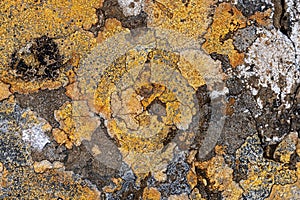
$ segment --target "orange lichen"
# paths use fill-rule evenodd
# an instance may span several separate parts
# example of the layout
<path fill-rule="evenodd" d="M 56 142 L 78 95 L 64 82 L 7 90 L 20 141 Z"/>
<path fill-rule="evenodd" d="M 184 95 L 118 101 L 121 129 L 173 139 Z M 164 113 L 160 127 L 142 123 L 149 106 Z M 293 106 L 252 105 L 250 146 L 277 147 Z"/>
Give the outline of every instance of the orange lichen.
<path fill-rule="evenodd" d="M 253 15 L 248 18 L 253 21 L 254 21 L 260 25 L 262 26 L 269 27 L 273 26 L 272 13 L 273 12 L 272 9 L 269 9 L 264 12 L 257 12 Z"/>
<path fill-rule="evenodd" d="M 222 192 L 222 196 L 226 199 L 235 199 L 237 200 L 241 198 L 243 191 L 239 186 L 233 179 L 233 170 L 226 164 L 224 159 L 222 155 L 220 153 L 224 152 L 216 150 L 217 155 L 209 160 L 210 161 L 200 162 L 195 162 L 195 166 L 201 170 L 204 170 L 207 176 L 212 184 L 210 185 L 210 189 L 220 191 Z"/>
<path fill-rule="evenodd" d="M 189 184 L 191 188 L 193 188 L 198 184 L 198 180 L 197 176 L 195 172 L 195 169 L 190 169 L 187 175 L 187 179 Z"/>
<path fill-rule="evenodd" d="M 97 38 L 97 42 L 100 43 L 104 41 L 108 38 L 122 31 L 128 31 L 129 30 L 123 27 L 122 26 L 121 22 L 114 18 L 110 18 L 105 21 L 105 24 L 104 29 L 101 33 L 100 31 Z"/>
<path fill-rule="evenodd" d="M 230 116 L 234 113 L 234 109 L 233 106 L 235 102 L 235 99 L 234 98 L 230 98 L 229 101 L 226 106 L 226 112 L 225 110 L 226 114 L 226 115 Z"/>
<path fill-rule="evenodd" d="M 146 200 L 159 200 L 161 199 L 161 195 L 159 191 L 155 188 L 151 187 L 150 188 L 146 187 L 143 192 L 143 199 Z"/>
<path fill-rule="evenodd" d="M 10 66 L 13 53 L 17 52 L 23 49 L 29 48 L 32 41 L 36 38 L 44 36 L 55 39 L 53 40 L 59 44 L 60 53 L 64 56 L 62 63 L 66 63 L 73 57 L 74 51 L 81 56 L 85 54 L 92 48 L 96 41 L 91 34 L 83 29 L 87 29 L 98 20 L 94 10 L 103 4 L 98 0 L 89 1 L 85 0 L 59 1 L 35 1 L 31 0 L 21 1 L 5 1 L 0 3 L 1 20 L 1 25 L 0 32 L 1 36 L 0 43 L 1 48 L 0 53 L 2 60 L 0 64 L 0 78 L 3 82 L 11 85 L 11 92 L 30 93 L 35 92 L 39 89 L 44 89 L 46 88 L 53 89 L 64 86 L 68 83 L 68 77 L 66 69 L 61 70 L 59 77 L 54 80 L 48 79 L 26 81 L 16 76 Z M 27 65 L 36 64 L 33 58 L 24 59 Z"/>
<path fill-rule="evenodd" d="M 8 98 L 11 94 L 11 93 L 9 89 L 9 85 L 5 84 L 1 82 L 0 83 L 0 101 L 2 101 L 4 99 Z"/>
<path fill-rule="evenodd" d="M 221 3 L 217 8 L 215 12 L 213 23 L 209 29 L 208 33 L 205 35 L 206 41 L 202 46 L 206 52 L 210 53 L 214 53 L 214 52 L 219 54 L 228 55 L 231 65 L 235 67 L 243 63 L 244 58 L 244 54 L 239 52 L 235 50 L 233 44 L 232 45 L 233 40 L 227 37 L 234 32 L 240 28 L 244 28 L 247 24 L 247 18 L 243 16 L 241 12 L 234 6 L 228 3 Z"/>
<path fill-rule="evenodd" d="M 82 140 L 91 140 L 91 135 L 96 128 L 98 127 L 99 123 L 98 118 L 91 116 L 89 109 L 85 101 L 82 102 L 74 101 L 72 103 L 68 102 L 63 105 L 59 110 L 55 111 L 56 120 L 60 122 L 60 125 L 59 129 L 53 129 L 52 134 L 53 132 L 54 139 L 60 144 L 65 144 L 67 148 L 72 148 L 72 144 L 76 145 L 76 146 L 80 145 Z M 78 103 L 81 106 L 77 106 Z"/>
<path fill-rule="evenodd" d="M 191 0 L 186 3 L 180 0 L 166 0 L 154 1 L 146 0 L 144 9 L 149 15 L 147 23 L 148 27 L 153 27 L 177 31 L 188 36 L 192 37 L 197 39 L 205 33 L 208 27 L 211 20 L 209 16 L 213 13 L 213 5 L 218 1 L 214 0 L 210 1 L 202 0 Z"/>
<path fill-rule="evenodd" d="M 300 192 L 299 194 L 300 188 L 300 179 L 299 181 L 300 173 L 300 163 L 298 162 L 296 166 L 297 168 L 297 178 L 298 176 L 297 182 L 293 184 L 289 184 L 285 185 L 276 184 L 272 187 L 272 191 L 270 195 L 267 199 L 270 200 L 287 200 L 300 199 Z"/>
<path fill-rule="evenodd" d="M 112 178 L 113 186 L 109 185 L 111 186 L 105 186 L 103 189 L 104 192 L 108 193 L 112 193 L 118 191 L 122 189 L 123 179 L 119 178 Z"/>

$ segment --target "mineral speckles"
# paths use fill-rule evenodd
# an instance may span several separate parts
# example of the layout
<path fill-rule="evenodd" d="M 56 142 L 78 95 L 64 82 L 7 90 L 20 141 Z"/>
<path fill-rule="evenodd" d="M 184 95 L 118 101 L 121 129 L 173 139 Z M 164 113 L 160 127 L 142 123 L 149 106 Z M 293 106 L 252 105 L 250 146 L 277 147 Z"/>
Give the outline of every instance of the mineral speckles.
<path fill-rule="evenodd" d="M 32 147 L 37 149 L 41 151 L 45 145 L 49 142 L 50 142 L 48 138 L 45 134 L 41 126 L 31 126 L 33 127 L 29 127 L 29 129 L 26 129 L 22 131 L 22 137 L 23 141 L 29 143 Z M 48 131 L 50 131 L 49 128 Z"/>
<path fill-rule="evenodd" d="M 233 44 L 238 51 L 241 52 L 246 52 L 248 47 L 250 47 L 254 41 L 255 41 L 257 37 L 256 32 L 256 27 L 252 26 L 248 26 L 248 27 L 241 29 L 240 29 L 234 33 L 233 40 Z"/>
<path fill-rule="evenodd" d="M 286 3 L 286 13 L 289 17 L 289 19 L 288 19 L 290 22 L 289 27 L 290 31 L 288 36 L 293 43 L 294 45 L 297 57 L 296 60 L 296 62 L 299 66 L 300 60 L 300 37 L 298 33 L 300 28 L 300 7 L 300 3 L 297 1 L 287 0 Z"/>
<path fill-rule="evenodd" d="M 134 15 L 135 16 L 141 13 L 143 6 L 143 1 L 145 0 L 118 0 L 118 2 L 121 7 L 123 12 L 126 17 Z"/>
<path fill-rule="evenodd" d="M 283 185 L 288 184 L 295 183 L 297 179 L 297 175 L 294 170 L 290 170 L 283 164 L 266 159 L 263 156 L 263 150 L 259 137 L 255 135 L 251 137 L 248 137 L 246 141 L 236 153 L 236 169 L 240 173 L 248 174 L 246 180 L 240 180 L 239 182 L 244 191 L 243 195 L 246 199 L 250 199 L 265 198 L 270 194 L 271 188 L 273 184 L 281 184 Z"/>
<path fill-rule="evenodd" d="M 297 82 L 299 82 L 299 72 L 295 65 L 295 51 L 293 45 L 289 39 L 278 31 L 274 30 L 269 31 L 265 29 L 260 29 L 258 33 L 262 36 L 256 40 L 250 48 L 245 60 L 246 66 L 242 70 L 240 75 L 248 79 L 252 76 L 256 76 L 259 82 L 252 86 L 253 82 L 249 84 L 251 88 L 270 87 L 278 95 L 278 99 L 280 99 L 284 104 L 286 95 L 292 93 L 294 87 Z M 268 49 L 275 49 L 277 50 L 271 53 Z M 286 103 L 286 107 L 289 108 L 290 104 Z"/>
<path fill-rule="evenodd" d="M 242 12 L 244 16 L 248 17 L 252 15 L 256 12 L 263 12 L 269 8 L 271 7 L 271 0 L 237 0 L 236 3 L 236 7 Z"/>

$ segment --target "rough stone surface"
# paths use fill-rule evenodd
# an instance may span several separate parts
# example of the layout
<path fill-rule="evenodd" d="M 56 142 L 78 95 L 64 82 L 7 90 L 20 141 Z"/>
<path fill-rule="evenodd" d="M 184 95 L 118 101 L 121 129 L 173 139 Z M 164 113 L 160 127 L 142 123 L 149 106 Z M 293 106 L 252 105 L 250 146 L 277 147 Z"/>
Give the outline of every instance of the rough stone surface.
<path fill-rule="evenodd" d="M 155 200 L 254 199 L 300 199 L 300 4 L 298 0 L 173 0 L 80 0 L 58 1 L 30 0 L 2 0 L 0 7 L 0 199 L 60 199 Z"/>

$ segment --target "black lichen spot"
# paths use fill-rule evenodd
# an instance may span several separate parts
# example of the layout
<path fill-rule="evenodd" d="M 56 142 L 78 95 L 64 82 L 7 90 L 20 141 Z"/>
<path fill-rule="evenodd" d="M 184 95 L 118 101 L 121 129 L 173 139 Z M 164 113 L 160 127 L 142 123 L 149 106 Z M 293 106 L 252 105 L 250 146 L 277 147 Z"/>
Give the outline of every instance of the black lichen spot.
<path fill-rule="evenodd" d="M 12 54 L 11 62 L 10 66 L 12 70 L 14 70 L 17 77 L 22 79 L 26 81 L 46 79 L 53 79 L 57 78 L 59 74 L 59 70 L 62 66 L 62 58 L 60 54 L 59 55 L 59 50 L 57 45 L 52 38 L 46 36 L 42 36 L 42 37 L 34 39 L 31 43 L 27 44 L 27 46 Z"/>

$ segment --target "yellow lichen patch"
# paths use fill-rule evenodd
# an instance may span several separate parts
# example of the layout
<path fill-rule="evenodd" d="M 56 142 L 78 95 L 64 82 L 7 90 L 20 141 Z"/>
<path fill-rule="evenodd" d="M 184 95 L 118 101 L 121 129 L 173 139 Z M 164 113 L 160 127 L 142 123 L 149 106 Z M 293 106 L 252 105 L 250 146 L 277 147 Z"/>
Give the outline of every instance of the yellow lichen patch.
<path fill-rule="evenodd" d="M 205 198 L 202 198 L 202 196 L 197 188 L 194 188 L 189 196 L 189 199 L 196 200 L 205 200 Z"/>
<path fill-rule="evenodd" d="M 146 187 L 143 192 L 143 199 L 146 200 L 160 200 L 161 196 L 160 192 L 155 188 L 151 187 L 150 188 Z"/>
<path fill-rule="evenodd" d="M 215 12 L 213 23 L 209 29 L 208 33 L 205 35 L 206 41 L 202 46 L 206 52 L 211 53 L 215 52 L 219 54 L 228 55 L 231 65 L 235 67 L 242 63 L 244 58 L 244 54 L 238 52 L 234 48 L 233 43 L 232 45 L 233 39 L 226 38 L 235 31 L 240 28 L 244 28 L 247 24 L 246 25 L 247 18 L 243 16 L 241 12 L 235 7 L 228 3 L 223 3 L 218 6 Z"/>
<path fill-rule="evenodd" d="M 229 167 L 227 165 L 222 155 L 218 154 L 210 160 L 205 162 L 196 162 L 195 165 L 198 168 L 205 171 L 207 176 L 212 184 L 210 185 L 210 189 L 220 191 L 222 192 L 222 196 L 226 199 L 236 199 L 236 200 L 240 199 L 243 192 L 243 191 L 235 181 L 233 181 L 233 170 Z M 218 153 L 218 151 L 215 152 Z"/>
<path fill-rule="evenodd" d="M 188 200 L 189 198 L 187 194 L 183 193 L 184 194 L 176 195 L 170 195 L 168 199 L 169 200 Z"/>
<path fill-rule="evenodd" d="M 284 164 L 286 163 L 277 162 L 267 159 L 263 158 L 263 151 L 261 146 L 259 136 L 255 135 L 247 138 L 245 143 L 238 149 L 236 154 L 237 158 L 236 164 L 238 169 L 240 168 L 240 160 L 246 159 L 243 163 L 246 163 L 247 169 L 247 178 L 239 182 L 240 186 L 244 189 L 244 194 L 248 194 L 252 191 L 256 191 L 263 190 L 267 192 L 267 193 L 271 191 L 273 184 L 279 184 L 284 185 L 294 183 L 297 181 L 297 171 L 289 169 L 290 168 Z M 283 148 L 281 152 L 285 152 L 286 148 Z M 296 149 L 292 147 L 293 151 Z"/>
<path fill-rule="evenodd" d="M 167 138 L 169 133 L 178 129 L 183 131 L 179 134 L 183 134 L 178 143 L 189 145 L 195 134 L 191 131 L 187 130 L 195 125 L 190 125 L 193 121 L 193 117 L 197 114 L 196 110 L 197 100 L 195 96 L 197 89 L 205 83 L 200 73 L 198 68 L 194 67 L 178 55 L 180 54 L 151 48 L 147 48 L 142 50 L 133 49 L 118 58 L 102 72 L 97 85 L 96 91 L 92 93 L 94 100 L 88 100 L 90 108 L 105 118 L 108 132 L 111 137 L 117 141 L 121 153 L 125 162 L 130 165 L 135 173 L 138 177 L 138 181 L 145 177 L 150 172 L 155 175 L 161 174 L 161 170 L 167 166 L 168 160 L 173 158 L 172 152 L 174 147 Z M 79 84 L 80 88 L 86 90 L 86 85 Z M 169 147 L 164 149 L 164 145 L 170 143 Z M 187 71 L 191 69 L 192 74 Z"/>
<path fill-rule="evenodd" d="M 47 170 L 52 169 L 58 169 L 63 167 L 63 163 L 55 161 L 56 162 L 51 163 L 50 161 L 44 160 L 39 162 L 34 162 L 33 167 L 35 172 L 38 173 L 43 173 Z"/>
<path fill-rule="evenodd" d="M 62 86 L 62 85 L 66 85 L 67 83 L 68 78 L 67 77 L 63 75 L 58 79 L 53 81 L 54 80 L 45 80 L 41 82 L 37 81 L 39 82 L 33 81 L 35 82 L 28 81 L 24 81 L 17 79 L 11 75 L 9 75 L 5 72 L 1 75 L 3 75 L 2 81 L 6 83 L 11 85 L 11 92 L 27 93 L 32 93 L 36 92 L 40 89 L 56 89 Z"/>
<path fill-rule="evenodd" d="M 72 103 L 68 102 L 63 105 L 59 110 L 55 111 L 56 120 L 60 122 L 60 126 L 59 129 L 54 129 L 52 133 L 56 141 L 60 144 L 65 144 L 67 148 L 72 148 L 72 144 L 76 145 L 76 146 L 80 145 L 82 140 L 91 140 L 91 135 L 96 128 L 98 127 L 99 123 L 98 119 L 91 114 L 88 107 L 85 101 L 82 102 L 74 101 Z"/>
<path fill-rule="evenodd" d="M 197 176 L 194 170 L 195 169 L 190 169 L 190 170 L 187 175 L 187 179 L 189 184 L 191 188 L 194 188 L 198 183 Z"/>
<path fill-rule="evenodd" d="M 69 200 L 74 199 L 79 199 L 83 200 L 90 199 L 100 199 L 100 192 L 96 189 L 88 185 L 83 181 L 79 179 L 75 179 L 72 172 L 65 171 L 62 169 L 50 169 L 43 172 L 45 173 L 36 173 L 32 170 L 27 167 L 22 168 L 13 172 L 8 172 L 7 176 L 13 178 L 21 175 L 23 176 L 17 179 L 21 181 L 17 183 L 15 180 L 9 181 L 7 187 L 15 187 L 14 184 L 19 185 L 23 190 L 17 189 L 19 190 L 12 191 L 14 196 L 21 194 L 23 198 L 28 199 L 54 199 L 60 198 Z"/>
<path fill-rule="evenodd" d="M 71 34 L 64 38 L 54 40 L 58 45 L 60 52 L 63 52 L 65 62 L 69 62 L 68 64 L 72 66 L 77 67 L 79 63 L 79 59 L 86 55 L 92 48 L 96 46 L 96 39 L 94 38 L 92 33 L 87 31 L 81 30 L 79 30 Z"/>
<path fill-rule="evenodd" d="M 122 26 L 121 22 L 114 18 L 110 18 L 105 21 L 105 24 L 104 29 L 101 33 L 100 31 L 97 38 L 97 42 L 100 43 L 104 41 L 108 38 L 122 31 L 128 31 L 129 30 L 123 27 Z"/>
<path fill-rule="evenodd" d="M 180 60 L 178 64 L 179 69 L 181 72 L 182 76 L 186 78 L 191 86 L 195 89 L 196 89 L 205 84 L 205 81 L 199 71 L 198 71 L 191 66 L 191 63 L 187 62 L 186 61 L 183 57 L 180 57 Z"/>
<path fill-rule="evenodd" d="M 211 21 L 210 16 L 213 11 L 213 5 L 218 1 L 214 0 L 210 1 L 202 0 L 191 0 L 186 2 L 179 0 L 161 0 L 157 1 L 147 0 L 145 3 L 145 7 L 144 9 L 149 15 L 147 23 L 148 27 L 153 27 L 172 30 L 177 31 L 188 36 L 193 37 L 197 39 L 205 33 Z"/>
<path fill-rule="evenodd" d="M 0 82 L 0 101 L 2 101 L 4 99 L 8 98 L 11 94 L 11 92 L 9 90 L 9 85 L 7 85 L 2 82 Z"/>
<path fill-rule="evenodd" d="M 73 53 L 84 55 L 92 48 L 96 41 L 90 33 L 82 29 L 87 29 L 98 20 L 94 9 L 102 5 L 101 1 L 97 0 L 88 1 L 84 0 L 60 1 L 36 1 L 32 0 L 24 1 L 12 1 L 6 0 L 0 2 L 0 13 L 2 13 L 0 19 L 1 23 L 0 32 L 1 36 L 0 41 L 1 50 L 0 51 L 1 60 L 0 65 L 0 79 L 4 82 L 11 85 L 11 92 L 29 93 L 34 92 L 41 88 L 42 89 L 46 88 L 53 89 L 64 86 L 68 83 L 68 76 L 66 72 L 65 65 L 61 66 L 59 77 L 54 80 L 47 78 L 36 80 L 24 80 L 21 74 L 16 74 L 16 70 L 12 64 L 16 58 L 12 58 L 14 53 L 18 57 L 22 52 L 30 55 L 25 58 L 18 58 L 27 65 L 29 70 L 39 70 L 44 67 L 31 67 L 37 65 L 37 58 L 32 57 L 32 44 L 35 39 L 44 36 L 52 39 L 59 44 L 59 52 L 62 64 L 66 64 L 71 59 Z M 22 62 L 19 69 L 25 66 Z"/>
<path fill-rule="evenodd" d="M 71 140 L 69 139 L 67 134 L 64 131 L 57 128 L 56 128 L 52 130 L 52 133 L 54 138 L 57 143 L 61 145 L 64 144 L 65 144 L 65 146 L 69 149 L 71 149 L 73 145 Z"/>

